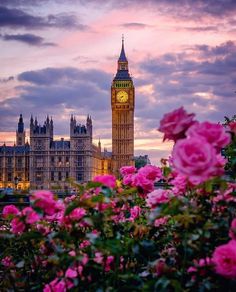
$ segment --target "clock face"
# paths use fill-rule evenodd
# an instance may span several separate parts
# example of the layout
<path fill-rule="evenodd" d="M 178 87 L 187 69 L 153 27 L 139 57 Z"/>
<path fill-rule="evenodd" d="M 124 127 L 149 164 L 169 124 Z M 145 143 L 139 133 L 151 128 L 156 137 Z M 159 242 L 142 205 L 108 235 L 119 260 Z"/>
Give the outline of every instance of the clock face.
<path fill-rule="evenodd" d="M 119 91 L 117 94 L 117 101 L 123 103 L 127 102 L 128 100 L 128 96 L 127 92 L 123 91 Z"/>

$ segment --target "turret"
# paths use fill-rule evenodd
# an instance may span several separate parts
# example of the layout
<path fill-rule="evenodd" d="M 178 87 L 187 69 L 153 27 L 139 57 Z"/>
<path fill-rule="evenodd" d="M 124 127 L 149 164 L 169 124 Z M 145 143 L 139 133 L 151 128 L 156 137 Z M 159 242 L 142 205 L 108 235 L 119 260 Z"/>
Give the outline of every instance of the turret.
<path fill-rule="evenodd" d="M 21 113 L 19 119 L 18 123 L 18 127 L 16 133 L 16 144 L 17 146 L 21 146 L 25 145 L 25 137 L 24 124 L 22 115 Z"/>

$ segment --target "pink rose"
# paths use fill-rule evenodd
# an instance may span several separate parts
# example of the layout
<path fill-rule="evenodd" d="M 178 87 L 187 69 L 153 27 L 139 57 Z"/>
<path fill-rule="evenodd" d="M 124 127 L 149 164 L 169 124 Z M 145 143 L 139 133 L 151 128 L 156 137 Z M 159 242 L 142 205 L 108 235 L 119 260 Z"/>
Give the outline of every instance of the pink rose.
<path fill-rule="evenodd" d="M 111 270 L 111 266 L 114 261 L 114 256 L 109 256 L 106 258 L 105 267 L 105 271 L 108 272 Z"/>
<path fill-rule="evenodd" d="M 173 187 L 172 189 L 174 194 L 177 195 L 183 195 L 185 193 L 187 186 L 187 181 L 186 176 L 184 176 L 179 174 L 170 182 Z"/>
<path fill-rule="evenodd" d="M 49 191 L 41 190 L 43 191 L 38 191 L 34 192 L 30 198 L 31 202 L 32 200 L 35 207 L 39 207 L 41 209 L 48 215 L 52 215 L 55 213 L 56 209 L 56 203 L 57 203 L 54 199 L 53 195 L 54 194 Z"/>
<path fill-rule="evenodd" d="M 151 192 L 154 188 L 154 182 L 146 178 L 146 177 L 139 173 L 138 173 L 134 175 L 133 174 L 132 182 L 132 186 L 138 187 L 142 189 L 144 193 L 146 193 Z"/>
<path fill-rule="evenodd" d="M 213 254 L 212 260 L 215 265 L 215 272 L 227 278 L 234 279 L 236 278 L 236 242 L 235 240 L 231 240 L 226 244 L 220 246 L 216 248 Z"/>
<path fill-rule="evenodd" d="M 86 210 L 82 208 L 77 208 L 73 210 L 69 215 L 70 219 L 73 220 L 74 220 L 78 221 L 86 215 Z"/>
<path fill-rule="evenodd" d="M 231 132 L 235 134 L 233 135 L 236 135 L 236 121 L 232 122 L 231 121 L 228 125 L 229 127 Z"/>
<path fill-rule="evenodd" d="M 192 184 L 196 185 L 205 181 L 212 177 L 216 171 L 216 167 L 217 161 L 216 152 L 214 148 L 211 144 L 207 143 L 205 139 L 200 137 L 193 137 L 177 141 L 173 149 L 172 155 L 173 157 L 173 165 L 175 169 L 178 173 L 187 177 Z"/>
<path fill-rule="evenodd" d="M 160 227 L 161 225 L 165 225 L 167 223 L 168 219 L 168 218 L 166 215 L 165 217 L 159 218 L 154 221 L 154 226 L 156 227 Z"/>
<path fill-rule="evenodd" d="M 131 185 L 133 180 L 133 174 L 127 174 L 127 175 L 123 177 L 123 184 L 126 185 Z"/>
<path fill-rule="evenodd" d="M 122 176 L 125 176 L 126 175 L 135 173 L 136 169 L 134 166 L 124 166 L 120 168 L 120 172 Z"/>
<path fill-rule="evenodd" d="M 157 179 L 161 179 L 162 177 L 162 172 L 160 168 L 152 165 L 147 165 L 143 167 L 138 170 L 138 173 L 146 177 L 147 179 L 155 181 Z"/>
<path fill-rule="evenodd" d="M 235 217 L 231 223 L 230 232 L 229 230 L 229 235 L 232 239 L 236 240 L 236 219 Z"/>
<path fill-rule="evenodd" d="M 20 213 L 20 211 L 13 205 L 8 205 L 4 207 L 2 213 L 2 214 L 4 218 L 8 217 L 8 215 L 16 215 Z"/>
<path fill-rule="evenodd" d="M 163 203 L 167 203 L 170 199 L 170 190 L 167 190 L 157 189 L 147 195 L 146 202 L 148 207 L 154 208 L 158 205 Z"/>
<path fill-rule="evenodd" d="M 195 115 L 193 114 L 189 114 L 185 111 L 183 107 L 181 107 L 169 113 L 165 114 L 160 123 L 159 131 L 164 133 L 164 136 L 163 141 L 167 140 L 166 139 L 170 140 L 174 140 L 175 142 L 179 139 L 185 138 L 185 133 L 188 128 L 195 123 L 193 119 Z"/>
<path fill-rule="evenodd" d="M 99 182 L 106 186 L 110 188 L 114 188 L 116 185 L 116 177 L 112 175 L 102 175 L 100 176 L 95 176 L 93 180 L 95 182 Z"/>
<path fill-rule="evenodd" d="M 24 223 L 24 222 L 21 221 L 20 218 L 14 218 L 11 222 L 11 229 L 12 233 L 16 234 L 20 234 L 24 232 L 22 231 L 24 231 L 26 227 Z"/>
<path fill-rule="evenodd" d="M 221 148 L 222 148 L 229 144 L 230 140 L 230 134 L 226 133 L 225 129 L 222 125 L 208 122 L 206 121 L 207 122 L 200 123 L 196 123 L 189 128 L 186 133 L 187 136 L 192 137 L 196 137 L 196 138 L 200 136 L 204 138 L 208 143 L 213 145 L 219 152 Z"/>
<path fill-rule="evenodd" d="M 64 280 L 60 280 L 57 278 L 56 278 L 44 287 L 43 292 L 65 292 L 67 291 L 66 284 Z"/>
<path fill-rule="evenodd" d="M 6 267 L 11 268 L 9 267 L 14 267 L 15 266 L 12 260 L 12 256 L 8 256 L 4 257 L 1 261 L 1 264 Z"/>
<path fill-rule="evenodd" d="M 66 277 L 69 278 L 75 278 L 79 275 L 78 274 L 76 270 L 72 268 L 68 268 L 65 274 Z"/>
<path fill-rule="evenodd" d="M 134 206 L 134 207 L 130 209 L 130 214 L 131 216 L 130 215 L 129 221 L 133 221 L 140 216 L 142 209 L 138 206 Z"/>
<path fill-rule="evenodd" d="M 31 207 L 27 207 L 22 210 L 22 215 L 26 216 L 26 220 L 25 218 L 26 223 L 31 224 L 32 224 L 40 220 L 40 218 L 39 214 L 37 214 Z"/>

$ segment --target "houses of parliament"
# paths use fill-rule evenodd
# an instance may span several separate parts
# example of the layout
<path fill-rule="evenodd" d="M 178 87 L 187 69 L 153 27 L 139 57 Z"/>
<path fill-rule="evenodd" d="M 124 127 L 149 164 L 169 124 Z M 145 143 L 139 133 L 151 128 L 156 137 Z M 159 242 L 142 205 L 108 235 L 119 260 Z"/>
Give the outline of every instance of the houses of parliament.
<path fill-rule="evenodd" d="M 106 174 L 113 174 L 118 175 L 120 167 L 127 165 L 134 165 L 134 122 L 135 92 L 133 82 L 129 72 L 128 61 L 125 54 L 123 37 L 120 55 L 117 64 L 117 71 L 111 85 L 112 134 L 112 152 L 102 151 L 100 140 L 97 146 L 93 144 L 93 124 L 92 119 L 89 115 L 84 124 L 80 124 L 72 114 L 70 120 L 70 140 L 54 140 L 53 132 L 54 128 L 52 118 L 47 117 L 42 125 L 32 115 L 30 119 L 30 143 L 26 142 L 26 135 L 24 125 L 23 116 L 20 115 L 16 132 L 16 142 L 14 146 L 9 146 L 5 145 L 0 146 L 0 188 L 35 189 L 50 189 L 58 185 L 63 190 L 69 187 L 69 178 L 76 182 L 86 182 L 92 179 L 95 175 Z"/>

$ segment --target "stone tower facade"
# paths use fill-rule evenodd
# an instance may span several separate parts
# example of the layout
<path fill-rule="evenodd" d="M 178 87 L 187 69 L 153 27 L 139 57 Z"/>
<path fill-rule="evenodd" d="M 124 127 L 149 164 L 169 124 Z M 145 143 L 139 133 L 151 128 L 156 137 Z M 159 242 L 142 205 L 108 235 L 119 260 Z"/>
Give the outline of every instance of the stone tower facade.
<path fill-rule="evenodd" d="M 19 122 L 18 123 L 18 127 L 16 133 L 16 146 L 24 146 L 25 144 L 25 135 L 24 124 L 22 114 L 20 114 Z"/>
<path fill-rule="evenodd" d="M 111 97 L 112 119 L 112 149 L 113 171 L 115 175 L 119 175 L 119 169 L 123 166 L 134 165 L 134 119 L 135 97 L 135 91 L 133 82 L 131 77 L 129 73 L 128 61 L 125 54 L 124 45 L 124 40 L 122 37 L 122 46 L 120 56 L 118 60 L 118 64 L 116 76 L 114 77 L 111 88 Z"/>

